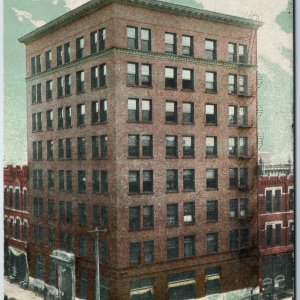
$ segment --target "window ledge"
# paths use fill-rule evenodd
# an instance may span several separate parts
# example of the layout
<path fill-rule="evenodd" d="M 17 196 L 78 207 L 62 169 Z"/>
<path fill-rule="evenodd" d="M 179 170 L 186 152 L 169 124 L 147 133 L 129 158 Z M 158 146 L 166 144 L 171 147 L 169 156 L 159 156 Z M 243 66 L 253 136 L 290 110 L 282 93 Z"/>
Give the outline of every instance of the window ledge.
<path fill-rule="evenodd" d="M 152 83 L 151 85 L 141 85 L 138 87 L 145 88 L 153 89 Z"/>
<path fill-rule="evenodd" d="M 183 89 L 183 88 L 179 91 L 186 92 L 195 92 L 195 90 L 193 89 Z"/>
<path fill-rule="evenodd" d="M 206 126 L 218 126 L 218 123 L 205 123 Z"/>
<path fill-rule="evenodd" d="M 217 155 L 206 155 L 206 157 L 204 158 L 208 159 L 219 158 L 219 156 Z"/>
<path fill-rule="evenodd" d="M 238 97 L 246 98 L 250 98 L 253 96 L 251 95 L 244 94 L 246 95 L 242 94 L 238 94 Z"/>
<path fill-rule="evenodd" d="M 128 195 L 130 196 L 134 196 L 141 195 L 141 193 L 140 192 L 132 193 L 134 192 L 129 192 Z"/>
<path fill-rule="evenodd" d="M 85 127 L 86 125 L 87 124 L 83 124 L 81 125 L 77 125 L 77 127 Z"/>
<path fill-rule="evenodd" d="M 215 191 L 219 190 L 217 187 L 215 188 L 206 188 L 206 191 Z"/>
<path fill-rule="evenodd" d="M 183 156 L 182 159 L 195 159 L 195 158 L 194 154 L 193 156 Z"/>
<path fill-rule="evenodd" d="M 178 159 L 178 156 L 165 156 L 165 159 Z"/>
<path fill-rule="evenodd" d="M 73 127 L 71 126 L 66 126 L 65 129 L 69 129 Z"/>
<path fill-rule="evenodd" d="M 99 160 L 99 161 L 104 160 L 104 161 L 107 160 L 107 157 L 94 157 L 91 159 L 96 161 Z"/>
<path fill-rule="evenodd" d="M 218 92 L 213 90 L 207 90 L 206 88 L 205 93 L 210 94 L 218 94 Z"/>
<path fill-rule="evenodd" d="M 76 91 L 76 94 L 79 95 L 86 92 L 85 91 L 85 90 L 81 91 Z"/>
<path fill-rule="evenodd" d="M 180 225 L 178 224 L 166 224 L 166 227 L 169 228 L 177 227 Z"/>
<path fill-rule="evenodd" d="M 62 96 L 57 96 L 57 99 L 61 99 L 64 98 L 64 95 L 60 95 Z"/>
<path fill-rule="evenodd" d="M 54 158 L 47 158 L 47 161 L 54 161 Z"/>
<path fill-rule="evenodd" d="M 210 223 L 217 223 L 220 221 L 217 219 L 213 219 L 215 220 L 207 220 L 208 225 Z"/>
<path fill-rule="evenodd" d="M 86 192 L 88 191 L 77 191 L 77 193 L 84 194 L 88 193 Z"/>
<path fill-rule="evenodd" d="M 238 156 L 236 155 L 228 155 L 228 158 L 238 158 Z"/>
<path fill-rule="evenodd" d="M 182 224 L 184 225 L 182 226 L 188 226 L 195 225 L 195 222 L 187 222 Z"/>
<path fill-rule="evenodd" d="M 195 125 L 195 123 L 193 122 L 183 122 L 180 124 L 185 125 Z"/>
<path fill-rule="evenodd" d="M 54 100 L 53 99 L 53 97 L 46 99 L 47 102 L 50 101 Z"/>
<path fill-rule="evenodd" d="M 165 87 L 164 90 L 171 91 L 178 91 L 178 88 L 176 87 L 172 88 L 174 87 Z"/>
<path fill-rule="evenodd" d="M 165 193 L 178 193 L 180 191 L 176 190 L 168 191 L 166 189 Z"/>
<path fill-rule="evenodd" d="M 228 190 L 234 190 L 238 189 L 238 186 L 231 186 L 233 187 L 228 187 Z"/>
<path fill-rule="evenodd" d="M 177 120 L 176 122 L 169 121 L 165 121 L 165 124 L 168 125 L 178 125 L 178 124 Z"/>
<path fill-rule="evenodd" d="M 71 94 L 66 94 L 65 97 L 69 97 L 73 94 L 69 93 Z"/>
<path fill-rule="evenodd" d="M 86 160 L 86 157 L 82 157 L 84 158 L 79 158 L 76 160 L 83 161 L 81 160 Z"/>
<path fill-rule="evenodd" d="M 182 192 L 185 193 L 190 192 L 194 192 L 197 190 L 193 189 L 183 189 Z"/>

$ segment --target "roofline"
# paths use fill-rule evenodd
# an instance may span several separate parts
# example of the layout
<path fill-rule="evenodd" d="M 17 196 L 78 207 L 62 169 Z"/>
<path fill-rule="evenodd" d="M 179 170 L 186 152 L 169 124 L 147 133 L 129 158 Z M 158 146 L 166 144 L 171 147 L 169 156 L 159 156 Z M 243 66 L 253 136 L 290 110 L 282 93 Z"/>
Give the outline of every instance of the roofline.
<path fill-rule="evenodd" d="M 55 30 L 61 27 L 71 23 L 80 18 L 96 10 L 113 3 L 117 3 L 135 6 L 168 13 L 202 19 L 238 26 L 255 29 L 257 29 L 263 25 L 263 22 L 224 14 L 185 6 L 176 4 L 169 3 L 158 0 L 92 0 L 70 11 L 27 34 L 19 38 L 19 42 L 26 44 L 38 39 Z"/>

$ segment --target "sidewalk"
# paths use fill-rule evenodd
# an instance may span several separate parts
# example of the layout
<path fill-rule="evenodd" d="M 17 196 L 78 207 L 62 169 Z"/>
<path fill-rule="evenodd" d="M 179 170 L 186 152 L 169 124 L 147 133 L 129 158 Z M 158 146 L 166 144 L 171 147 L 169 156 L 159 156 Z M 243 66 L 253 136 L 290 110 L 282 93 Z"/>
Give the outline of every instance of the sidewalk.
<path fill-rule="evenodd" d="M 8 299 L 12 298 L 18 300 L 39 300 L 43 299 L 43 298 L 28 290 L 25 290 L 21 288 L 18 284 L 11 284 L 5 277 L 4 280 L 4 292 L 8 297 Z"/>

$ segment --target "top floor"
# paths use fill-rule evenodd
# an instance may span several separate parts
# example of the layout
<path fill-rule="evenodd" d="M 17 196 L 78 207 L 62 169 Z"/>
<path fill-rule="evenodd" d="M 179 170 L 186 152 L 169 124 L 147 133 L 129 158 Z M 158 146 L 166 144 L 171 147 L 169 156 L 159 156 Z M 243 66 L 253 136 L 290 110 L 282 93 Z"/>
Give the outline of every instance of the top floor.
<path fill-rule="evenodd" d="M 29 173 L 28 166 L 26 165 L 22 166 L 16 165 L 18 166 L 8 165 L 4 168 L 4 186 L 9 187 L 9 186 L 14 187 L 12 188 L 18 187 L 22 189 L 27 187 L 27 185 L 29 177 Z"/>
<path fill-rule="evenodd" d="M 108 1 L 92 1 L 52 21 L 21 38 L 20 41 L 26 44 L 27 66 L 27 77 L 55 68 L 73 61 L 79 60 L 113 48 L 120 48 L 130 52 L 135 51 L 161 58 L 173 56 L 183 56 L 191 60 L 195 59 L 216 62 L 220 61 L 239 65 L 256 65 L 256 30 L 263 23 L 246 19 L 219 14 L 158 1 L 137 0 L 133 3 L 127 0 L 112 0 Z"/>

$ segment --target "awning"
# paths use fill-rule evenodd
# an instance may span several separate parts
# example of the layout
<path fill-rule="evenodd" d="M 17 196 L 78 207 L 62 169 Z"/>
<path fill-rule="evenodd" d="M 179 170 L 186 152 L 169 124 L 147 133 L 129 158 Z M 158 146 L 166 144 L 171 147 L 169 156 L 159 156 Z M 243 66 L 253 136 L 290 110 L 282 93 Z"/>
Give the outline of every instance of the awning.
<path fill-rule="evenodd" d="M 134 289 L 131 290 L 130 293 L 131 296 L 136 295 L 140 295 L 145 294 L 151 292 L 149 293 L 154 294 L 154 290 L 152 286 L 150 287 L 146 287 Z"/>
<path fill-rule="evenodd" d="M 8 247 L 9 249 L 15 256 L 19 256 L 24 255 L 26 256 L 26 252 L 22 250 L 15 248 L 11 246 Z"/>
<path fill-rule="evenodd" d="M 189 285 L 196 284 L 196 280 L 194 279 L 185 279 L 187 280 L 182 280 L 170 282 L 168 284 L 168 288 L 172 288 L 176 287 Z"/>

